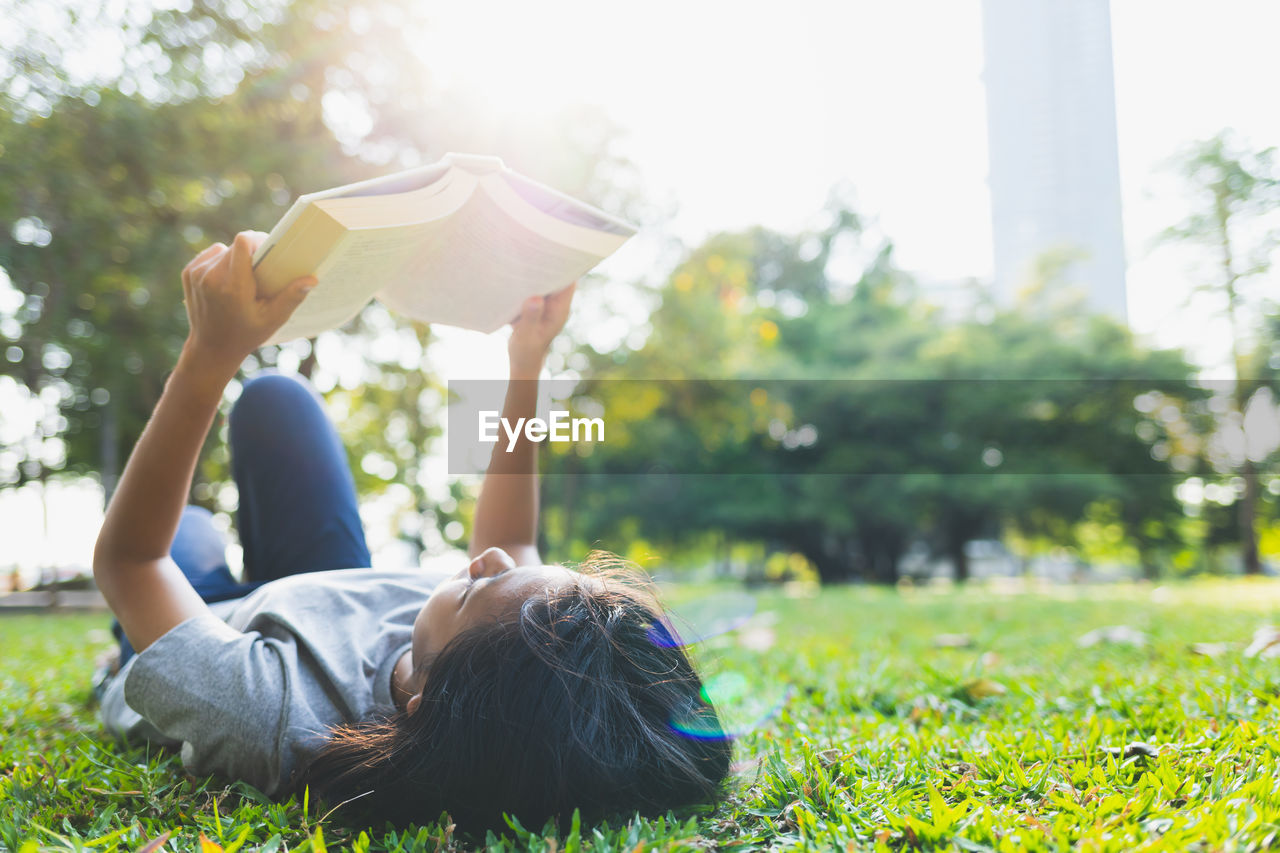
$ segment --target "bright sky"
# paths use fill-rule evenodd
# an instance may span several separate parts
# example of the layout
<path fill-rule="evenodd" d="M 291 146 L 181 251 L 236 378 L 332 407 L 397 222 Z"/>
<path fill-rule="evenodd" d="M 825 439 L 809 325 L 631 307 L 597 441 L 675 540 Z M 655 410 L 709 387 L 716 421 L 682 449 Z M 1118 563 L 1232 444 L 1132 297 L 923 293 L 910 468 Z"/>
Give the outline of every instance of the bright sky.
<path fill-rule="evenodd" d="M 805 227 L 839 182 L 854 187 L 859 206 L 897 243 L 899 262 L 929 281 L 990 276 L 991 256 L 979 0 L 898 0 L 892 3 L 810 0 L 775 3 L 658 0 L 624 5 L 577 0 L 435 4 L 432 35 L 423 48 L 438 83 L 459 87 L 494 110 L 532 114 L 575 101 L 599 104 L 628 131 L 623 146 L 644 177 L 651 197 L 678 209 L 669 231 L 691 246 L 711 232 L 759 223 L 786 231 Z M 1231 126 L 1257 147 L 1280 144 L 1280 111 L 1274 108 L 1280 61 L 1273 42 L 1280 29 L 1280 5 L 1269 0 L 1112 0 L 1112 24 L 1131 326 L 1161 344 L 1193 347 L 1207 363 L 1221 354 L 1226 332 L 1203 323 L 1204 308 L 1184 309 L 1191 282 L 1183 258 L 1150 249 L 1156 234 L 1181 217 L 1182 203 L 1170 179 L 1160 177 L 1160 166 L 1183 145 Z M 434 353 L 446 376 L 504 375 L 502 339 L 453 332 Z M 83 542 L 88 505 L 68 495 L 67 511 L 53 513 L 73 526 L 53 532 L 58 562 L 87 562 L 93 536 Z M 618 274 L 644 263 L 642 244 L 613 260 Z M 24 564 L 41 557 L 22 551 Z"/>
<path fill-rule="evenodd" d="M 601 104 L 628 132 L 624 147 L 646 177 L 651 197 L 679 205 L 670 230 L 691 244 L 711 232 L 757 224 L 798 230 L 820 209 L 834 183 L 853 186 L 859 204 L 897 244 L 899 261 L 929 281 L 990 276 L 991 260 L 980 0 L 901 0 L 891 3 L 803 0 L 782 4 L 663 0 L 624 7 L 581 0 L 543 2 L 457 3 L 436 13 L 434 37 L 424 50 L 439 82 L 473 92 L 477 103 L 536 114 L 551 105 L 583 101 Z M 1157 234 L 1181 216 L 1181 200 L 1171 179 L 1161 177 L 1162 164 L 1187 143 L 1233 126 L 1256 148 L 1280 143 L 1280 111 L 1273 107 L 1280 66 L 1273 36 L 1280 31 L 1280 5 L 1268 0 L 1112 0 L 1112 25 L 1124 218 L 1129 265 L 1129 314 L 1132 327 L 1165 345 L 1193 345 L 1204 332 L 1203 311 L 1187 316 L 1182 307 L 1189 288 L 1184 260 L 1151 248 Z M 1207 362 L 1215 359 L 1219 347 L 1197 348 Z"/>

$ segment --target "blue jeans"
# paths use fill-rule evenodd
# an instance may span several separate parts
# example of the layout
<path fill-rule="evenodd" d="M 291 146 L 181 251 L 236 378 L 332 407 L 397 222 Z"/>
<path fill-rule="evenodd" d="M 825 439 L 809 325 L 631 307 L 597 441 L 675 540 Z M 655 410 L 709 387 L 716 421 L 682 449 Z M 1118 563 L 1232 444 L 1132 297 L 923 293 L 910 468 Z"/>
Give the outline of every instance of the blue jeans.
<path fill-rule="evenodd" d="M 229 415 L 229 443 L 233 477 L 239 493 L 237 523 L 243 554 L 245 582 L 236 582 L 226 562 L 227 537 L 212 524 L 212 513 L 200 507 L 186 506 L 170 550 L 171 557 L 206 603 L 239 598 L 273 580 L 300 573 L 369 566 L 371 558 L 359 516 L 354 482 L 342 443 L 324 410 L 321 398 L 305 380 L 279 374 L 264 374 L 247 382 Z M 135 653 L 117 622 L 112 628 L 121 645 L 121 666 Z"/>

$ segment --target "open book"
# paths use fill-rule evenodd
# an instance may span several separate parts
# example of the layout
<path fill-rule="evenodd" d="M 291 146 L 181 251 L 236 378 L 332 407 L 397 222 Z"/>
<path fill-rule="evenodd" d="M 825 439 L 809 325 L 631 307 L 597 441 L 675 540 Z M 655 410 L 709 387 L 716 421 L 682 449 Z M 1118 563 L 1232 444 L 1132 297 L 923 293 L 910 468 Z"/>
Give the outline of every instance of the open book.
<path fill-rule="evenodd" d="M 451 153 L 435 164 L 300 197 L 263 242 L 253 258 L 260 294 L 273 295 L 299 276 L 316 275 L 319 284 L 268 343 L 312 336 L 350 320 L 375 296 L 390 308 L 413 319 L 490 332 L 515 319 L 525 298 L 560 290 L 598 264 L 636 233 L 634 226 L 507 169 L 497 157 Z"/>

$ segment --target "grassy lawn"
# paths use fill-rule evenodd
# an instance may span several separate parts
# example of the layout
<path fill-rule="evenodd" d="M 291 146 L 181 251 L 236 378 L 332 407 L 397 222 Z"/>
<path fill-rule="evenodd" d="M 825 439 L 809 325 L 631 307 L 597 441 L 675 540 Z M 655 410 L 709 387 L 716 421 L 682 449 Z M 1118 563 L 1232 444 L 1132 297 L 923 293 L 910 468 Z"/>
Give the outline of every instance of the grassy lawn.
<path fill-rule="evenodd" d="M 729 800 L 713 811 L 583 829 L 562 838 L 523 831 L 487 841 L 491 849 L 585 850 L 714 849 L 1056 849 L 1074 845 L 1093 850 L 1176 849 L 1241 850 L 1271 847 L 1280 839 L 1280 659 L 1245 658 L 1243 648 L 1261 624 L 1280 624 L 1280 583 L 1235 581 L 1151 587 L 1095 587 L 1016 593 L 976 588 L 957 593 L 838 589 L 808 599 L 761 593 L 756 617 L 742 629 L 705 642 L 697 654 L 713 685 L 748 729 L 737 746 L 742 767 Z M 134 850 L 168 832 L 167 850 L 200 850 L 200 834 L 226 850 L 368 849 L 437 850 L 469 847 L 435 822 L 404 832 L 350 825 L 293 801 L 275 805 L 243 786 L 186 777 L 175 757 L 122 750 L 102 739 L 86 699 L 93 651 L 104 647 L 105 616 L 0 617 L 0 849 L 75 848 Z M 1091 629 L 1124 624 L 1146 635 L 1143 645 L 1076 642 Z M 1192 653 L 1191 643 L 1231 643 L 1213 656 Z M 751 706 L 780 706 L 762 721 Z"/>

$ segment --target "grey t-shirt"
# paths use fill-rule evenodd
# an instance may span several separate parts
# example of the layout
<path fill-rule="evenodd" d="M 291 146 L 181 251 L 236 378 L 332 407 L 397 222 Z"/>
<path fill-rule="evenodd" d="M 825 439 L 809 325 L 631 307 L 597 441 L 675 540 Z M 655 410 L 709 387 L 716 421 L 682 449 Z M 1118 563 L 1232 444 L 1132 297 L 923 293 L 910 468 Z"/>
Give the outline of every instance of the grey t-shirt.
<path fill-rule="evenodd" d="M 391 674 L 396 661 L 410 648 L 412 625 L 427 596 L 446 575 L 421 569 L 393 571 L 350 569 L 296 575 L 269 583 L 242 599 L 211 605 L 212 615 L 194 617 L 175 627 L 129 661 L 113 679 L 103 697 L 101 715 L 107 730 L 124 739 L 144 739 L 180 748 L 183 765 L 194 775 L 214 774 L 246 781 L 271 795 L 287 788 L 294 773 L 305 768 L 322 746 L 331 727 L 392 713 Z"/>

